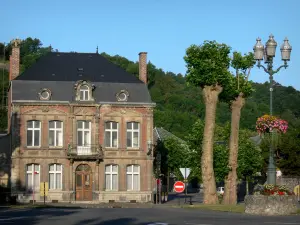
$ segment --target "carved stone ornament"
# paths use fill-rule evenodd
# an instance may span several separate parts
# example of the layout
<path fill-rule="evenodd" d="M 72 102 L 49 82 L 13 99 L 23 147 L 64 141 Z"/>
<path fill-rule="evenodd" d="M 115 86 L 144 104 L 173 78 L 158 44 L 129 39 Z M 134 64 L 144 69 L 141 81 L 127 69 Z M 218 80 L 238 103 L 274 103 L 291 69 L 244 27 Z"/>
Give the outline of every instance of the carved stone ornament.
<path fill-rule="evenodd" d="M 128 100 L 129 94 L 130 93 L 126 90 L 122 90 L 116 94 L 117 101 L 123 102 Z"/>
<path fill-rule="evenodd" d="M 41 108 L 42 112 L 49 112 L 49 110 L 50 110 L 48 106 L 45 106 Z"/>
<path fill-rule="evenodd" d="M 38 94 L 40 100 L 50 100 L 52 94 L 50 90 L 46 88 L 45 88 L 41 89 L 41 90 Z"/>

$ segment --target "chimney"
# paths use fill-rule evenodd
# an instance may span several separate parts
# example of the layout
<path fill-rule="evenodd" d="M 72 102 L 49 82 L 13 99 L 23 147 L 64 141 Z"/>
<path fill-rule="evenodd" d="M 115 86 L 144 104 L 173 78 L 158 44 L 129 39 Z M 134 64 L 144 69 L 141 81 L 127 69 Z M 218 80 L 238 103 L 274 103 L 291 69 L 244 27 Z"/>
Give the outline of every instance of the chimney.
<path fill-rule="evenodd" d="M 140 52 L 139 55 L 139 79 L 145 83 L 146 85 L 147 83 L 147 52 Z"/>
<path fill-rule="evenodd" d="M 16 78 L 19 75 L 20 71 L 20 46 L 21 40 L 19 39 L 15 39 L 11 41 L 12 49 L 12 54 L 10 56 L 10 80 L 12 80 Z"/>

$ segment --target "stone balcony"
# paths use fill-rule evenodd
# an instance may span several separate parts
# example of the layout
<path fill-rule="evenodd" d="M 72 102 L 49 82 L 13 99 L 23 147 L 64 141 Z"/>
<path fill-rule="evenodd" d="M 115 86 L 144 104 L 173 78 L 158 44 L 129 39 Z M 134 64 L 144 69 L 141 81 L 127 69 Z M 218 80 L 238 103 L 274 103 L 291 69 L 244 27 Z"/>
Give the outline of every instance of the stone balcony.
<path fill-rule="evenodd" d="M 82 160 L 98 160 L 103 159 L 103 153 L 102 146 L 100 145 L 86 145 L 82 146 L 78 145 L 73 145 L 69 144 L 68 146 L 67 153 L 67 157 L 70 159 L 77 160 L 75 159 Z"/>

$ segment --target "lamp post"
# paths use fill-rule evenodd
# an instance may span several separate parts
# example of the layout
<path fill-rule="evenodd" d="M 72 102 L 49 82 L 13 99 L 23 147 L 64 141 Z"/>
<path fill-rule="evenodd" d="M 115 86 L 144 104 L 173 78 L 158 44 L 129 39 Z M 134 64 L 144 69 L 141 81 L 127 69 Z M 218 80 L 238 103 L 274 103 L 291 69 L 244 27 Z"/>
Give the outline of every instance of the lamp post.
<path fill-rule="evenodd" d="M 281 53 L 281 57 L 284 62 L 284 64 L 280 66 L 275 70 L 273 70 L 273 59 L 275 56 L 276 51 L 277 43 L 274 39 L 274 36 L 271 34 L 268 41 L 267 41 L 265 46 L 261 43 L 261 39 L 259 38 L 256 39 L 257 42 L 253 48 L 254 52 L 254 58 L 257 62 L 258 68 L 263 68 L 266 73 L 269 74 L 270 86 L 270 116 L 273 112 L 273 76 L 280 71 L 281 67 L 286 69 L 288 66 L 286 62 L 290 60 L 290 56 L 292 48 L 289 43 L 286 37 L 280 49 Z M 271 132 L 271 139 L 269 149 L 269 159 L 267 179 L 267 184 L 276 184 L 276 168 L 274 160 L 274 150 L 273 145 L 274 135 L 273 131 L 269 131 Z M 267 67 L 261 65 L 261 60 L 264 60 L 265 65 L 267 63 Z"/>

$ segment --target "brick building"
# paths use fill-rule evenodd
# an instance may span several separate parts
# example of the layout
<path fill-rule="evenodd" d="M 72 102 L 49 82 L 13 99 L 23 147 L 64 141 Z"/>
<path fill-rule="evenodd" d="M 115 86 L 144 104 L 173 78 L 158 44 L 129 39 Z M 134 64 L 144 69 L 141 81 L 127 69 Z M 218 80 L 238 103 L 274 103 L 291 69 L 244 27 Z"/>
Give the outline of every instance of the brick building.
<path fill-rule="evenodd" d="M 9 131 L 11 138 L 12 161 L 11 170 L 11 184 L 12 192 L 18 196 L 19 200 L 31 201 L 34 190 L 34 200 L 42 200 L 39 192 L 40 182 L 49 182 L 49 194 L 46 201 L 83 201 L 106 202 L 110 201 L 121 202 L 147 202 L 152 200 L 153 174 L 153 109 L 155 105 L 152 101 L 147 88 L 147 53 L 143 52 L 139 54 L 139 79 L 115 65 L 97 53 L 68 53 L 52 52 L 42 57 L 31 67 L 19 76 L 20 49 L 18 40 L 14 40 L 12 52 L 10 59 L 10 82 L 8 106 Z"/>

